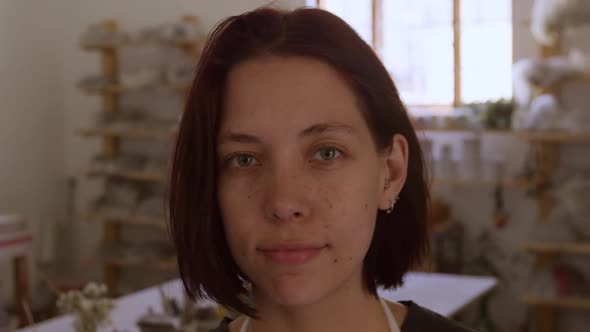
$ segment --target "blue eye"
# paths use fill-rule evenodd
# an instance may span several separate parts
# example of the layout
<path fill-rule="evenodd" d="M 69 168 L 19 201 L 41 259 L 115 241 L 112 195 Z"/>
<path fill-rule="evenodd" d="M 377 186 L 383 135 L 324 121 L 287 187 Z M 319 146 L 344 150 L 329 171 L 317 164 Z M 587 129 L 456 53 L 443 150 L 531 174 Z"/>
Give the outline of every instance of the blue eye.
<path fill-rule="evenodd" d="M 238 168 L 246 168 L 254 165 L 256 161 L 256 160 L 252 155 L 244 154 L 239 154 L 234 156 L 229 160 L 231 164 L 231 166 Z"/>
<path fill-rule="evenodd" d="M 318 150 L 314 156 L 314 159 L 318 159 L 315 157 L 319 157 L 320 160 L 327 161 L 335 159 L 339 157 L 342 153 L 340 150 L 334 147 L 326 147 L 319 150 Z"/>

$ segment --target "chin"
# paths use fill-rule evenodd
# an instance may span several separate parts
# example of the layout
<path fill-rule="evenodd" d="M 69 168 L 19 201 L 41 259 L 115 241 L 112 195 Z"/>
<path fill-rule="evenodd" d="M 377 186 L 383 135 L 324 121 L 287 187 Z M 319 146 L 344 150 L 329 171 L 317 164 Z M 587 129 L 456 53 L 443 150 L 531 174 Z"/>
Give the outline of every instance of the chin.
<path fill-rule="evenodd" d="M 286 275 L 272 281 L 271 285 L 272 289 L 265 289 L 266 294 L 278 305 L 283 306 L 292 306 L 290 307 L 309 305 L 318 302 L 328 294 L 328 287 L 323 287 L 319 284 L 320 280 L 311 280 L 302 276 L 292 275 Z"/>

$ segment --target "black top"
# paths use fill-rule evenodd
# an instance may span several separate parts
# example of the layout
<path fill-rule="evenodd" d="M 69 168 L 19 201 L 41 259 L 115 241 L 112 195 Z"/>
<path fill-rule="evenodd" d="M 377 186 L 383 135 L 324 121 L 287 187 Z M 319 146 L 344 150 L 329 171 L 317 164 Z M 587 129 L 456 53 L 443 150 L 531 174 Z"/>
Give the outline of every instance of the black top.
<path fill-rule="evenodd" d="M 424 332 L 428 331 L 447 332 L 475 332 L 455 322 L 410 301 L 399 301 L 406 306 L 408 310 L 407 315 L 401 327 L 400 328 L 401 332 Z M 217 328 L 211 331 L 214 332 L 229 332 L 228 325 L 232 320 L 226 317 Z"/>

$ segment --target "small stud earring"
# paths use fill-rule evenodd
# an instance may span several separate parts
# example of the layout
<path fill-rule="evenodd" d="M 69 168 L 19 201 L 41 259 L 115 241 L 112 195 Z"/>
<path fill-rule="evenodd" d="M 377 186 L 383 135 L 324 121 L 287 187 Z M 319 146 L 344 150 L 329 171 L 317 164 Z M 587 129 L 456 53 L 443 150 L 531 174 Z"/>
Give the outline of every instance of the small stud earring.
<path fill-rule="evenodd" d="M 386 214 L 391 214 L 392 210 L 393 211 L 395 204 L 399 199 L 399 196 L 396 196 L 394 200 L 390 200 L 390 206 L 386 211 L 385 210 Z"/>

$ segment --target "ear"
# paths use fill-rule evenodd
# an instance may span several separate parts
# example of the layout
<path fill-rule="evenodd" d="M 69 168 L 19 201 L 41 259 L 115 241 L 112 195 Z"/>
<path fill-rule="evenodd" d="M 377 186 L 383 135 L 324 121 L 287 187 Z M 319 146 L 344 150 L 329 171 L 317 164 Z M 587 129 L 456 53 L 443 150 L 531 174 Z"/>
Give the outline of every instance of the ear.
<path fill-rule="evenodd" d="M 409 158 L 408 143 L 405 137 L 399 134 L 393 136 L 391 146 L 381 155 L 381 178 L 382 184 L 379 202 L 379 209 L 384 210 L 390 209 L 395 202 L 405 183 L 407 176 L 408 160 Z"/>

